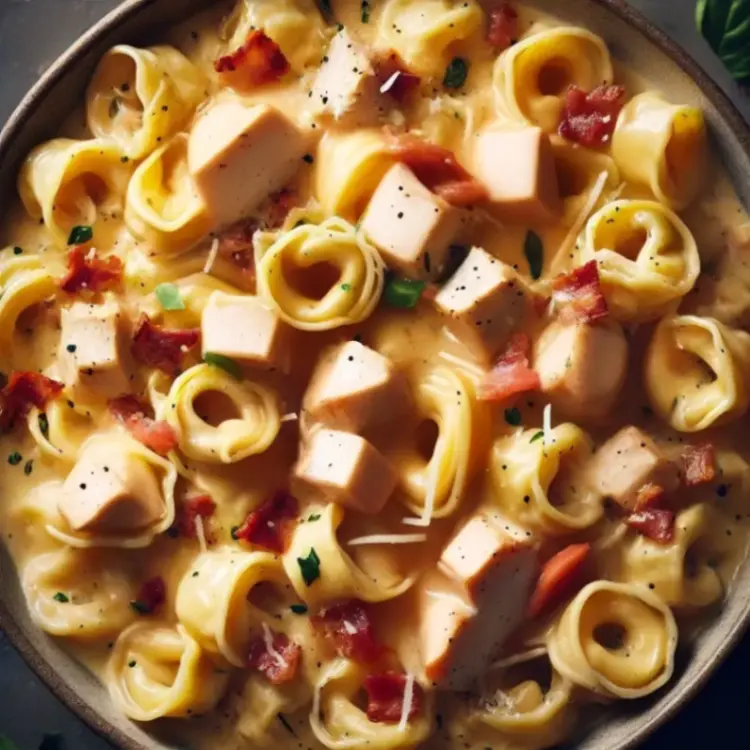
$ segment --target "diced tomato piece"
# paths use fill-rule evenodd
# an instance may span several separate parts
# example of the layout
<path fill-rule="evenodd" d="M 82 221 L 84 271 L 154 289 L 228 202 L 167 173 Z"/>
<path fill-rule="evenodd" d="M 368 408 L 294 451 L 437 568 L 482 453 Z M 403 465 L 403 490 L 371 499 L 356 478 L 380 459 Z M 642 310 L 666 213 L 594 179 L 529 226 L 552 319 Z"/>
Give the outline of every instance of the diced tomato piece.
<path fill-rule="evenodd" d="M 715 480 L 717 473 L 716 459 L 714 446 L 710 444 L 705 444 L 697 446 L 688 446 L 682 455 L 684 479 L 685 485 L 691 487 L 709 483 Z"/>
<path fill-rule="evenodd" d="M 278 228 L 283 224 L 290 210 L 299 204 L 299 199 L 296 193 L 289 189 L 285 188 L 273 194 L 269 198 L 269 208 L 267 214 L 268 224 L 269 228 Z"/>
<path fill-rule="evenodd" d="M 614 131 L 619 113 L 624 103 L 625 93 L 624 87 L 615 85 L 601 85 L 588 94 L 576 86 L 569 87 L 566 96 L 566 101 L 559 128 L 560 135 L 570 141 L 592 148 L 601 147 L 609 142 Z"/>
<path fill-rule="evenodd" d="M 409 99 L 418 89 L 421 81 L 420 77 L 410 71 L 400 57 L 396 53 L 392 52 L 375 63 L 376 76 L 380 84 L 380 92 L 388 95 L 398 102 L 403 103 Z"/>
<path fill-rule="evenodd" d="M 135 439 L 151 450 L 163 456 L 176 449 L 178 445 L 178 436 L 174 430 L 166 421 L 154 419 L 146 414 L 149 408 L 132 395 L 124 395 L 109 401 L 109 409 L 113 416 L 122 423 Z"/>
<path fill-rule="evenodd" d="M 570 322 L 579 321 L 591 324 L 608 316 L 608 306 L 601 287 L 597 263 L 593 260 L 580 267 L 573 270 L 570 274 L 558 276 L 552 283 L 553 291 L 552 298 L 561 308 L 561 319 Z"/>
<path fill-rule="evenodd" d="M 487 41 L 499 51 L 503 51 L 512 45 L 518 36 L 518 15 L 516 10 L 510 4 L 506 2 L 499 7 L 489 10 L 489 20 L 487 32 Z"/>
<path fill-rule="evenodd" d="M 584 567 L 589 555 L 591 546 L 587 543 L 569 545 L 556 554 L 544 564 L 535 589 L 530 600 L 528 608 L 528 617 L 534 618 L 560 602 L 582 583 Z"/>
<path fill-rule="evenodd" d="M 10 430 L 25 418 L 32 406 L 43 411 L 47 403 L 59 396 L 65 386 L 61 383 L 36 372 L 13 372 L 7 383 L 0 392 L 0 431 L 5 432 Z"/>
<path fill-rule="evenodd" d="M 660 544 L 667 544 L 671 542 L 674 536 L 675 520 L 675 514 L 672 510 L 650 507 L 633 512 L 626 520 L 626 523 L 646 537 Z"/>
<path fill-rule="evenodd" d="M 339 655 L 364 663 L 372 663 L 378 660 L 384 652 L 384 648 L 375 637 L 367 606 L 362 602 L 355 599 L 325 608 L 321 613 L 311 618 L 312 625 L 324 634 L 325 638 L 331 643 Z"/>
<path fill-rule="evenodd" d="M 271 683 L 277 685 L 289 682 L 294 679 L 301 657 L 301 647 L 289 639 L 285 634 L 271 631 L 271 650 L 262 635 L 252 639 L 249 647 L 247 664 L 249 668 L 257 670 L 264 674 Z"/>
<path fill-rule="evenodd" d="M 659 507 L 664 503 L 666 496 L 664 488 L 657 484 L 648 482 L 638 490 L 634 507 L 636 511 L 640 511 L 649 508 Z"/>
<path fill-rule="evenodd" d="M 180 508 L 180 514 L 178 520 L 178 526 L 181 535 L 188 538 L 196 538 L 197 534 L 196 525 L 196 518 L 200 517 L 205 520 L 213 516 L 216 509 L 216 504 L 209 495 L 200 495 L 183 501 Z"/>
<path fill-rule="evenodd" d="M 154 613 L 166 600 L 166 586 L 163 577 L 154 577 L 143 584 L 139 592 L 138 598 L 131 603 L 131 607 L 141 614 L 146 615 Z"/>
<path fill-rule="evenodd" d="M 290 65 L 277 43 L 270 38 L 261 30 L 251 30 L 247 36 L 243 45 L 230 54 L 217 59 L 214 64 L 216 72 L 222 74 L 229 84 L 238 88 L 254 87 L 279 80 L 290 71 Z"/>
<path fill-rule="evenodd" d="M 242 526 L 234 532 L 235 538 L 243 540 L 253 545 L 278 553 L 282 553 L 286 550 L 290 522 L 297 517 L 298 507 L 296 499 L 285 490 L 278 490 L 271 498 L 267 500 L 257 509 L 249 514 Z"/>
<path fill-rule="evenodd" d="M 529 355 L 531 346 L 529 338 L 525 333 L 519 332 L 512 336 L 504 354 L 500 357 L 494 367 L 484 378 L 480 385 L 478 396 L 480 400 L 495 402 L 503 401 L 517 394 L 539 389 L 541 385 L 538 374 L 529 365 Z"/>
<path fill-rule="evenodd" d="M 200 329 L 167 329 L 152 323 L 149 317 L 144 314 L 139 321 L 131 346 L 131 351 L 136 360 L 145 365 L 159 369 L 172 376 L 179 374 L 184 353 L 197 345 L 200 339 Z"/>
<path fill-rule="evenodd" d="M 74 294 L 86 290 L 96 293 L 108 290 L 118 286 L 122 277 L 123 265 L 121 259 L 114 255 L 104 259 L 98 258 L 94 249 L 83 245 L 79 245 L 72 248 L 68 256 L 68 269 L 67 273 L 60 282 L 61 289 L 67 293 Z"/>
<path fill-rule="evenodd" d="M 405 691 L 407 678 L 404 674 L 393 671 L 389 671 L 380 674 L 370 675 L 364 680 L 363 687 L 368 696 L 367 715 L 369 721 L 387 723 L 398 723 L 402 715 L 405 697 Z M 421 712 L 423 700 L 423 690 L 415 681 L 411 704 L 408 711 L 408 719 L 411 720 Z"/>

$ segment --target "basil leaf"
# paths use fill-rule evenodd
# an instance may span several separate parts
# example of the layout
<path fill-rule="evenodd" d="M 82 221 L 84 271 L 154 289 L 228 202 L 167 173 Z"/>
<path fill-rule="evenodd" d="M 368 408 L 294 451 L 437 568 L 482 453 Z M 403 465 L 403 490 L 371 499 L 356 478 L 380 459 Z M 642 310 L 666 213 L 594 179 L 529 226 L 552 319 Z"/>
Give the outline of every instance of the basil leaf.
<path fill-rule="evenodd" d="M 698 29 L 735 79 L 740 80 L 750 78 L 750 0 L 698 0 L 696 8 L 696 24 Z"/>
<path fill-rule="evenodd" d="M 544 250 L 541 238 L 533 231 L 529 230 L 526 235 L 524 246 L 524 254 L 529 265 L 530 272 L 532 279 L 536 280 L 540 278 L 542 274 L 544 255 Z"/>
<path fill-rule="evenodd" d="M 469 63 L 461 57 L 454 57 L 446 68 L 443 81 L 443 87 L 451 89 L 457 89 L 464 85 L 468 75 Z"/>
<path fill-rule="evenodd" d="M 290 606 L 290 610 L 294 613 L 298 615 L 302 615 L 308 612 L 308 607 L 303 604 L 294 604 Z"/>
<path fill-rule="evenodd" d="M 219 368 L 223 370 L 239 381 L 243 379 L 242 369 L 238 363 L 226 356 L 210 352 L 207 352 L 204 356 L 204 360 L 206 363 Z"/>
<path fill-rule="evenodd" d="M 544 433 L 543 431 L 539 431 L 530 439 L 530 443 L 532 443 L 536 442 L 544 437 Z"/>
<path fill-rule="evenodd" d="M 307 558 L 296 558 L 304 581 L 307 586 L 311 586 L 314 581 L 320 578 L 320 560 L 314 548 L 311 548 Z"/>
<path fill-rule="evenodd" d="M 407 309 L 412 309 L 417 305 L 426 286 L 426 282 L 400 278 L 392 278 L 387 283 L 384 292 L 384 298 L 389 305 L 396 308 Z"/>
<path fill-rule="evenodd" d="M 92 240 L 93 236 L 93 228 L 88 225 L 79 225 L 73 227 L 68 238 L 68 245 L 77 245 L 84 244 Z"/>
<path fill-rule="evenodd" d="M 69 603 L 69 597 L 65 594 L 62 592 L 57 592 L 53 597 L 54 600 L 60 603 Z"/>
<path fill-rule="evenodd" d="M 156 296 L 164 310 L 169 311 L 177 311 L 184 310 L 185 306 L 179 289 L 175 284 L 169 283 L 162 283 L 157 286 L 155 290 Z"/>
<path fill-rule="evenodd" d="M 18 750 L 18 748 L 11 740 L 4 736 L 0 734 L 0 750 Z"/>
<path fill-rule="evenodd" d="M 509 425 L 513 426 L 517 426 L 521 425 L 522 421 L 522 417 L 521 413 L 519 409 L 515 407 L 511 408 L 504 409 L 504 414 L 505 420 Z"/>

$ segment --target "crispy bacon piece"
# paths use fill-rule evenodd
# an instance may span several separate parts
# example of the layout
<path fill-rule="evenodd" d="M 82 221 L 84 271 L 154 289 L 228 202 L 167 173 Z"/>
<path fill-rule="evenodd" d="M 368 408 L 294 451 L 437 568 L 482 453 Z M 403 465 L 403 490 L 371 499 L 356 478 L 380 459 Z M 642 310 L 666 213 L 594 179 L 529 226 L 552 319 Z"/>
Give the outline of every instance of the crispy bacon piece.
<path fill-rule="evenodd" d="M 163 577 L 154 577 L 143 584 L 139 592 L 137 599 L 131 602 L 131 607 L 140 614 L 145 615 L 154 613 L 166 600 L 166 586 Z"/>
<path fill-rule="evenodd" d="M 247 662 L 249 668 L 259 670 L 274 685 L 286 683 L 294 679 L 301 657 L 301 647 L 289 639 L 285 634 L 271 631 L 271 637 L 272 651 L 267 645 L 265 639 L 261 636 L 254 638 L 250 643 Z"/>
<path fill-rule="evenodd" d="M 478 396 L 480 400 L 495 402 L 503 401 L 514 395 L 538 389 L 541 385 L 539 375 L 529 366 L 529 355 L 531 346 L 529 338 L 525 333 L 519 332 L 512 336 L 504 353 L 498 360 L 493 368 L 484 378 L 480 385 Z"/>
<path fill-rule="evenodd" d="M 25 417 L 33 405 L 42 412 L 49 401 L 58 397 L 64 388 L 63 384 L 36 372 L 13 372 L 8 381 L 0 392 L 0 431 L 5 432 L 10 430 Z"/>
<path fill-rule="evenodd" d="M 657 484 L 649 482 L 644 485 L 638 490 L 634 507 L 636 511 L 659 507 L 664 503 L 666 495 L 664 488 Z"/>
<path fill-rule="evenodd" d="M 370 675 L 364 680 L 363 687 L 368 696 L 367 715 L 369 721 L 387 723 L 399 723 L 405 698 L 406 675 L 393 671 L 389 671 L 380 674 Z M 423 695 L 421 687 L 415 682 L 408 717 L 409 721 L 422 711 Z"/>
<path fill-rule="evenodd" d="M 283 224 L 290 210 L 299 204 L 299 199 L 296 193 L 288 188 L 285 188 L 273 194 L 269 198 L 269 205 L 267 215 L 267 219 L 269 228 L 278 228 Z M 252 253 L 252 243 L 250 246 Z"/>
<path fill-rule="evenodd" d="M 591 549 L 588 543 L 569 545 L 557 553 L 544 564 L 528 606 L 528 617 L 534 618 L 558 603 L 564 598 L 571 593 L 575 586 L 581 583 L 583 570 Z"/>
<path fill-rule="evenodd" d="M 430 190 L 454 206 L 464 207 L 485 201 L 489 198 L 486 188 L 474 178 L 457 160 L 453 152 L 439 145 L 430 143 L 410 134 L 394 134 L 387 131 L 388 151 L 393 157 L 411 169 L 419 180 Z"/>
<path fill-rule="evenodd" d="M 218 251 L 219 256 L 228 260 L 240 269 L 242 280 L 246 282 L 243 286 L 253 286 L 255 279 L 254 254 L 252 238 L 259 226 L 256 220 L 250 219 L 243 219 L 224 230 L 217 237 L 219 242 Z"/>
<path fill-rule="evenodd" d="M 710 444 L 704 444 L 697 446 L 688 446 L 682 455 L 684 479 L 684 484 L 689 487 L 697 486 L 711 482 L 715 480 L 717 473 L 716 459 L 714 446 Z"/>
<path fill-rule="evenodd" d="M 489 10 L 489 22 L 487 32 L 487 41 L 499 51 L 503 51 L 513 44 L 518 35 L 518 16 L 517 12 L 510 4 L 506 2 L 499 7 Z"/>
<path fill-rule="evenodd" d="M 375 637 L 366 604 L 357 600 L 351 600 L 323 609 L 321 613 L 311 618 L 312 626 L 320 631 L 336 650 L 339 655 L 364 663 L 370 664 L 378 660 L 384 652 L 384 648 Z"/>
<path fill-rule="evenodd" d="M 198 344 L 200 337 L 200 331 L 196 329 L 179 330 L 175 329 L 167 329 L 152 323 L 147 315 L 143 314 L 138 323 L 131 347 L 131 351 L 136 360 L 148 366 L 157 368 L 172 376 L 179 374 L 183 356 L 185 352 Z"/>
<path fill-rule="evenodd" d="M 668 509 L 649 507 L 633 512 L 626 520 L 627 524 L 648 538 L 660 544 L 667 544 L 671 542 L 674 536 L 675 518 L 675 513 Z"/>
<path fill-rule="evenodd" d="M 290 521 L 297 517 L 298 507 L 296 499 L 284 489 L 276 491 L 274 495 L 254 511 L 249 514 L 242 526 L 234 532 L 234 537 L 276 553 L 283 553 L 288 545 L 287 533 Z"/>
<path fill-rule="evenodd" d="M 70 294 L 75 294 L 83 290 L 88 290 L 95 293 L 104 291 L 118 286 L 122 277 L 123 264 L 119 257 L 113 256 L 103 259 L 97 257 L 94 250 L 84 245 L 79 245 L 72 248 L 68 256 L 68 269 L 67 273 L 60 282 L 60 286 L 63 291 Z"/>
<path fill-rule="evenodd" d="M 609 142 L 614 131 L 619 113 L 624 103 L 625 91 L 624 87 L 615 85 L 602 85 L 588 93 L 575 86 L 569 88 L 566 95 L 566 101 L 559 128 L 559 134 L 568 140 L 592 148 L 601 147 Z"/>
<path fill-rule="evenodd" d="M 122 423 L 135 439 L 151 450 L 163 456 L 176 449 L 178 444 L 178 437 L 174 430 L 165 420 L 155 420 L 147 414 L 148 407 L 143 404 L 134 395 L 124 395 L 109 401 L 108 406 L 112 415 Z"/>
<path fill-rule="evenodd" d="M 277 43 L 270 38 L 261 30 L 252 30 L 248 34 L 243 45 L 230 54 L 218 58 L 214 63 L 215 70 L 224 77 L 227 83 L 238 88 L 249 88 L 276 81 L 288 73 L 290 69 L 289 63 Z"/>
<path fill-rule="evenodd" d="M 577 322 L 592 323 L 608 316 L 608 306 L 602 291 L 596 260 L 592 260 L 580 267 L 573 270 L 570 274 L 558 276 L 552 283 L 553 291 L 552 298 L 561 308 L 560 318 L 565 322 Z"/>
<path fill-rule="evenodd" d="M 196 538 L 197 534 L 196 525 L 196 518 L 200 517 L 205 520 L 213 516 L 216 509 L 216 504 L 209 495 L 201 495 L 187 499 L 182 502 L 180 514 L 178 520 L 178 527 L 181 535 L 188 538 Z"/>
<path fill-rule="evenodd" d="M 405 64 L 395 52 L 391 53 L 375 62 L 375 70 L 381 93 L 385 93 L 400 103 L 407 101 L 419 87 L 421 81 L 420 77 L 409 71 Z"/>

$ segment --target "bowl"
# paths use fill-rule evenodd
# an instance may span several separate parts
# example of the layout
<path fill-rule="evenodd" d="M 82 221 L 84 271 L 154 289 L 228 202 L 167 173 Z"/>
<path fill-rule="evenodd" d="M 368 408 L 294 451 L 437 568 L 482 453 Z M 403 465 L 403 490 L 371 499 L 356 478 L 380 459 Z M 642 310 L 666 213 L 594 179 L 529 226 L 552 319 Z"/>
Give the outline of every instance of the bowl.
<path fill-rule="evenodd" d="M 584 26 L 605 38 L 614 59 L 654 82 L 673 100 L 702 107 L 709 125 L 713 148 L 722 160 L 744 205 L 750 205 L 750 168 L 750 128 L 728 98 L 687 53 L 622 0 L 568 0 L 563 11 L 558 0 L 532 0 L 538 9 Z M 14 195 L 17 171 L 25 155 L 38 143 L 54 135 L 71 103 L 83 94 L 88 79 L 102 53 L 117 42 L 143 46 L 161 40 L 170 24 L 208 6 L 210 0 L 127 0 L 86 33 L 50 67 L 14 112 L 0 133 L 0 197 L 6 199 Z M 623 750 L 634 747 L 686 704 L 738 642 L 750 620 L 750 563 L 743 563 L 721 610 L 691 643 L 680 645 L 676 673 L 670 685 L 650 700 L 638 701 L 602 712 L 594 724 L 587 727 L 575 746 L 581 750 Z M 35 672 L 67 706 L 112 743 L 128 750 L 169 749 L 169 744 L 118 714 L 101 683 L 31 622 L 14 568 L 6 551 L 0 548 L 0 627 Z"/>

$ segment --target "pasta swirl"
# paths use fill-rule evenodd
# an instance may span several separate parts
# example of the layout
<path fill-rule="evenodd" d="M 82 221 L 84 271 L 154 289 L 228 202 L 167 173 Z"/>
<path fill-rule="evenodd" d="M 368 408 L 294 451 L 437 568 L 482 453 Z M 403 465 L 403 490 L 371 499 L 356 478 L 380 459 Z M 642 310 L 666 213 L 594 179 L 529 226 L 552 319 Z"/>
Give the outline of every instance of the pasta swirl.
<path fill-rule="evenodd" d="M 47 405 L 43 414 L 36 407 L 30 410 L 27 420 L 29 430 L 40 451 L 44 456 L 69 463 L 73 463 L 77 460 L 80 449 L 91 431 L 92 423 L 89 417 L 78 412 L 75 407 L 63 400 L 54 400 Z"/>

